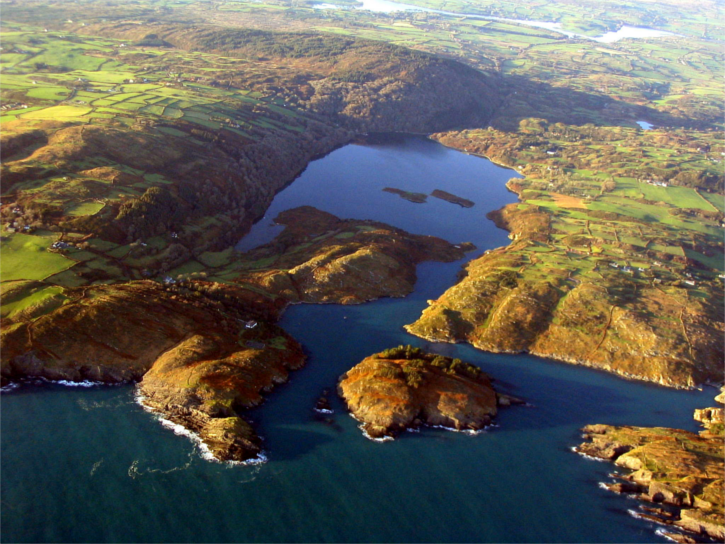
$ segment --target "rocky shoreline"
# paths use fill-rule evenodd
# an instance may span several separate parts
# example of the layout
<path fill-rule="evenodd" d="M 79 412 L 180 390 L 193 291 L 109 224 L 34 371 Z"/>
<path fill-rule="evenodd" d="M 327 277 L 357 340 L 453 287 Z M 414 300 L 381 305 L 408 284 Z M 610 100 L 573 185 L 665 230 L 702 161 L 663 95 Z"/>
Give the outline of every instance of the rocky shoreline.
<path fill-rule="evenodd" d="M 615 475 L 613 483 L 602 484 L 607 490 L 632 496 L 643 502 L 638 511 L 632 511 L 632 515 L 665 526 L 684 530 L 685 534 L 664 529 L 660 534 L 675 542 L 722 542 L 725 538 L 725 492 L 723 485 L 725 474 L 725 455 L 723 451 L 723 407 L 695 411 L 695 418 L 707 428 L 699 434 L 677 429 L 600 425 L 588 425 L 582 429 L 585 442 L 574 448 L 576 452 L 591 458 L 609 461 L 629 472 L 624 475 Z M 722 403 L 725 399 L 722 393 L 716 399 Z"/>
<path fill-rule="evenodd" d="M 223 101 L 245 117 L 271 120 L 241 128 L 229 113 L 205 114 L 218 120 L 202 128 L 189 120 L 154 116 L 94 122 L 14 120 L 3 134 L 2 143 L 13 155 L 3 162 L 3 220 L 16 238 L 18 229 L 40 229 L 61 233 L 52 250 L 99 260 L 93 268 L 78 260 L 64 282 L 31 281 L 21 276 L 2 293 L 15 304 L 41 292 L 51 295 L 21 312 L 3 313 L 1 385 L 29 377 L 60 381 L 107 383 L 139 382 L 145 406 L 198 436 L 218 459 L 244 460 L 259 454 L 259 439 L 239 414 L 305 362 L 299 344 L 274 325 L 286 305 L 303 302 L 356 304 L 384 296 L 405 296 L 414 289 L 416 264 L 429 259 L 451 261 L 462 258 L 469 246 L 454 246 L 438 238 L 412 235 L 380 223 L 342 221 L 328 214 L 307 210 L 287 211 L 279 220 L 288 226 L 276 241 L 241 258 L 232 247 L 267 210 L 276 193 L 289 184 L 313 160 L 352 140 L 357 133 L 399 131 L 427 133 L 470 120 L 485 123 L 501 100 L 491 77 L 457 62 L 378 42 L 306 33 L 259 32 L 206 25 L 106 22 L 63 25 L 63 32 L 141 42 L 151 30 L 172 53 L 196 51 L 246 60 L 230 66 L 221 82 L 211 72 L 202 85 L 246 90 L 264 98 L 248 102 Z M 49 183 L 43 192 L 24 191 L 23 182 L 61 173 L 89 190 L 83 195 L 105 204 L 96 214 L 74 216 L 64 212 L 78 197 L 70 192 L 61 204 L 38 215 L 48 195 L 65 194 L 67 183 Z M 190 91 L 180 74 L 170 85 Z M 224 281 L 204 281 L 209 273 L 224 275 Z M 128 185 L 124 198 L 111 196 Z M 260 80 L 259 69 L 275 74 Z M 161 78 L 168 77 L 168 68 L 158 69 Z M 187 266 L 196 272 L 172 273 Z M 101 161 L 90 169 L 87 158 Z M 111 251 L 116 246 L 128 246 L 128 251 Z"/>
<path fill-rule="evenodd" d="M 98 285 L 65 290 L 66 302 L 28 320 L 5 320 L 0 340 L 3 355 L 0 373 L 4 384 L 29 378 L 90 384 L 136 382 L 142 405 L 170 423 L 186 429 L 216 460 L 244 462 L 258 458 L 262 451 L 261 440 L 243 416 L 244 411 L 261 403 L 266 392 L 287 381 L 290 372 L 304 366 L 305 357 L 300 345 L 275 323 L 289 303 L 359 303 L 385 296 L 404 296 L 414 289 L 416 264 L 425 260 L 453 261 L 462 258 L 469 245 L 456 246 L 436 237 L 416 236 L 378 222 L 345 220 L 306 206 L 283 212 L 277 220 L 288 227 L 270 244 L 238 256 L 241 272 L 232 284 L 190 280 L 161 283 L 148 280 L 109 285 Z M 253 263 L 267 263 L 260 269 Z"/>
<path fill-rule="evenodd" d="M 556 246 L 560 232 L 551 209 L 527 203 L 524 193 L 529 182 L 525 179 L 511 179 L 506 187 L 520 195 L 520 202 L 488 214 L 498 227 L 510 231 L 511 245 L 490 251 L 466 264 L 457 283 L 429 305 L 415 322 L 404 326 L 409 333 L 434 342 L 467 342 L 479 349 L 499 353 L 525 353 L 606 371 L 625 378 L 647 381 L 674 388 L 691 388 L 703 383 L 722 380 L 723 334 L 722 309 L 710 303 L 710 298 L 666 292 L 659 280 L 643 278 L 634 286 L 634 268 L 596 256 L 591 247 L 598 239 L 580 235 L 590 246 L 581 248 L 575 235 Z M 471 152 L 477 140 L 465 132 L 434 134 L 432 138 L 446 146 Z M 501 150 L 476 153 L 511 168 L 514 162 L 502 159 Z M 580 228 L 593 230 L 599 220 L 596 212 L 588 212 L 593 218 Z M 592 269 L 588 277 L 573 277 L 578 268 Z M 577 211 L 582 214 L 586 206 L 575 201 Z M 713 289 L 715 299 L 719 291 L 716 284 Z M 604 274 L 622 274 L 616 279 Z"/>

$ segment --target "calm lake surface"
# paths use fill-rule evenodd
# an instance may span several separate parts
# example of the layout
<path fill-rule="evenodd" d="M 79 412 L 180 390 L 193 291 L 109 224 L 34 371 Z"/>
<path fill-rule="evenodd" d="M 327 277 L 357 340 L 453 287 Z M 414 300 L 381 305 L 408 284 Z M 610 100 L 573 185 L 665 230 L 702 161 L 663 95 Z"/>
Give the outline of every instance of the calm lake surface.
<path fill-rule="evenodd" d="M 249 414 L 264 441 L 269 462 L 255 466 L 230 466 L 204 461 L 191 441 L 162 426 L 134 402 L 134 386 L 75 388 L 52 385 L 25 385 L 2 396 L 2 537 L 4 541 L 221 542 L 333 542 L 663 542 L 650 524 L 627 515 L 636 503 L 598 488 L 614 466 L 581 458 L 569 449 L 580 442 L 579 429 L 589 423 L 675 426 L 695 431 L 692 410 L 710 405 L 715 391 L 683 392 L 628 381 L 583 368 L 522 356 L 490 355 L 462 345 L 431 344 L 406 334 L 400 327 L 415 320 L 427 303 L 452 284 L 462 262 L 421 264 L 416 292 L 404 299 L 385 299 L 359 306 L 303 305 L 290 308 L 280 324 L 307 348 L 309 363 L 270 395 L 265 405 Z M 456 152 L 421 138 L 397 137 L 344 147 L 311 164 L 299 179 L 278 195 L 267 218 L 254 227 L 258 243 L 270 234 L 270 218 L 283 209 L 308 203 L 344 217 L 379 219 L 414 232 L 477 243 L 480 251 L 508 243 L 507 236 L 484 217 L 486 213 L 516 199 L 503 185 L 514 174 L 483 159 Z M 476 363 L 495 378 L 499 390 L 526 398 L 533 406 L 504 409 L 497 419 L 497 427 L 476 436 L 431 429 L 406 434 L 394 442 L 378 443 L 366 440 L 335 396 L 330 423 L 322 421 L 311 409 L 323 389 L 334 389 L 338 376 L 375 351 L 404 342 Z M 427 204 L 414 204 L 381 190 L 385 186 L 426 193 L 438 188 L 477 202 L 468 210 L 430 197 Z"/>

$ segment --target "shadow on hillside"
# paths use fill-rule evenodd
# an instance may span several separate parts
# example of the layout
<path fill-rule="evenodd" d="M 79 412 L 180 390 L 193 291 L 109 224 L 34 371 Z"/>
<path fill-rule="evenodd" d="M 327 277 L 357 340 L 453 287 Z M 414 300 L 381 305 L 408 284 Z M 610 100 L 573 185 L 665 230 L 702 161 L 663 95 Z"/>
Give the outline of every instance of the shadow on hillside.
<path fill-rule="evenodd" d="M 491 85 L 497 79 L 500 84 L 499 88 L 503 98 L 490 123 L 493 127 L 505 130 L 515 130 L 521 120 L 533 117 L 546 119 L 550 122 L 577 125 L 583 125 L 589 123 L 600 126 L 632 125 L 639 120 L 645 120 L 657 126 L 707 129 L 713 127 L 712 123 L 721 118 L 722 113 L 718 112 L 715 117 L 700 113 L 699 118 L 688 119 L 671 115 L 646 106 L 628 103 L 603 94 L 594 94 L 532 81 L 522 76 L 504 76 L 497 78 L 491 78 Z"/>

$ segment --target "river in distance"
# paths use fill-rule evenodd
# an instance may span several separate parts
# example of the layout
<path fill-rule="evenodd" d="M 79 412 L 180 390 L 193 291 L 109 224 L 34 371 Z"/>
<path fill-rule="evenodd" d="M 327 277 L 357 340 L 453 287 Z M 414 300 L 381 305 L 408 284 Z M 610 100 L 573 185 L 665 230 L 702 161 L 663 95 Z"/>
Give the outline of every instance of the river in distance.
<path fill-rule="evenodd" d="M 558 22 L 515 19 L 480 15 L 468 13 L 459 13 L 428 8 L 386 0 L 360 0 L 360 4 L 351 9 L 367 10 L 378 13 L 411 12 L 425 12 L 458 18 L 463 17 L 511 23 L 540 28 L 561 34 L 571 38 L 577 38 L 596 41 L 602 43 L 612 43 L 626 38 L 633 39 L 659 38 L 678 35 L 670 32 L 644 27 L 635 27 L 627 25 L 623 25 L 615 31 L 609 31 L 598 37 L 589 36 L 564 30 L 562 24 Z M 350 9 L 333 3 L 324 2 L 312 5 L 318 9 Z"/>
<path fill-rule="evenodd" d="M 27 384 L 2 395 L 2 539 L 7 542 L 588 542 L 663 542 L 651 525 L 626 513 L 637 504 L 597 487 L 615 467 L 581 457 L 570 450 L 580 442 L 580 427 L 592 423 L 674 426 L 696 431 L 692 411 L 710 405 L 714 390 L 684 392 L 628 381 L 600 372 L 523 355 L 491 355 L 464 345 L 431 344 L 403 332 L 402 326 L 415 320 L 430 300 L 452 285 L 463 262 L 421 264 L 415 292 L 406 298 L 381 300 L 357 306 L 301 305 L 289 308 L 280 324 L 306 347 L 308 364 L 270 394 L 263 406 L 247 413 L 264 441 L 268 462 L 252 466 L 233 466 L 205 461 L 192 441 L 161 425 L 134 401 L 134 386 L 76 388 L 50 384 Z M 309 204 L 343 217 L 382 220 L 415 233 L 439 235 L 453 242 L 473 241 L 481 251 L 508 243 L 506 233 L 485 218 L 486 213 L 516 200 L 503 186 L 515 173 L 423 138 L 395 136 L 343 147 L 312 163 L 298 179 L 277 196 L 266 218 L 255 225 L 256 244 L 271 234 L 270 220 L 282 209 Z M 334 414 L 326 421 L 311 409 L 324 388 L 334 391 L 337 378 L 367 355 L 388 347 L 407 343 L 475 363 L 492 376 L 499 391 L 524 398 L 532 405 L 502 409 L 493 428 L 474 436 L 434 428 L 406 434 L 393 442 L 377 443 L 366 439 L 333 393 Z M 427 193 L 439 188 L 476 202 L 468 210 L 435 198 L 418 205 L 381 190 L 386 186 Z"/>

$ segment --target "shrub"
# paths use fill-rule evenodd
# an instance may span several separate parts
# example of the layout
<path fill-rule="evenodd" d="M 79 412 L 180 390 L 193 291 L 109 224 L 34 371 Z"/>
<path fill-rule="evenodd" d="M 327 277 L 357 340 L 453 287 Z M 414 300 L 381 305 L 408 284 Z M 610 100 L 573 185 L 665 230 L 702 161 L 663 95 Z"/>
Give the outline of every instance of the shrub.
<path fill-rule="evenodd" d="M 420 386 L 423 382 L 424 378 L 423 374 L 419 371 L 415 369 L 411 369 L 405 368 L 404 370 L 405 372 L 406 382 L 409 387 L 416 388 Z"/>
<path fill-rule="evenodd" d="M 373 375 L 377 377 L 387 378 L 392 379 L 396 379 L 400 378 L 400 369 L 396 367 L 388 366 L 381 366 L 375 370 Z"/>
<path fill-rule="evenodd" d="M 516 272 L 510 271 L 504 271 L 499 277 L 499 286 L 505 288 L 513 288 L 517 286 L 518 280 L 518 276 Z"/>

